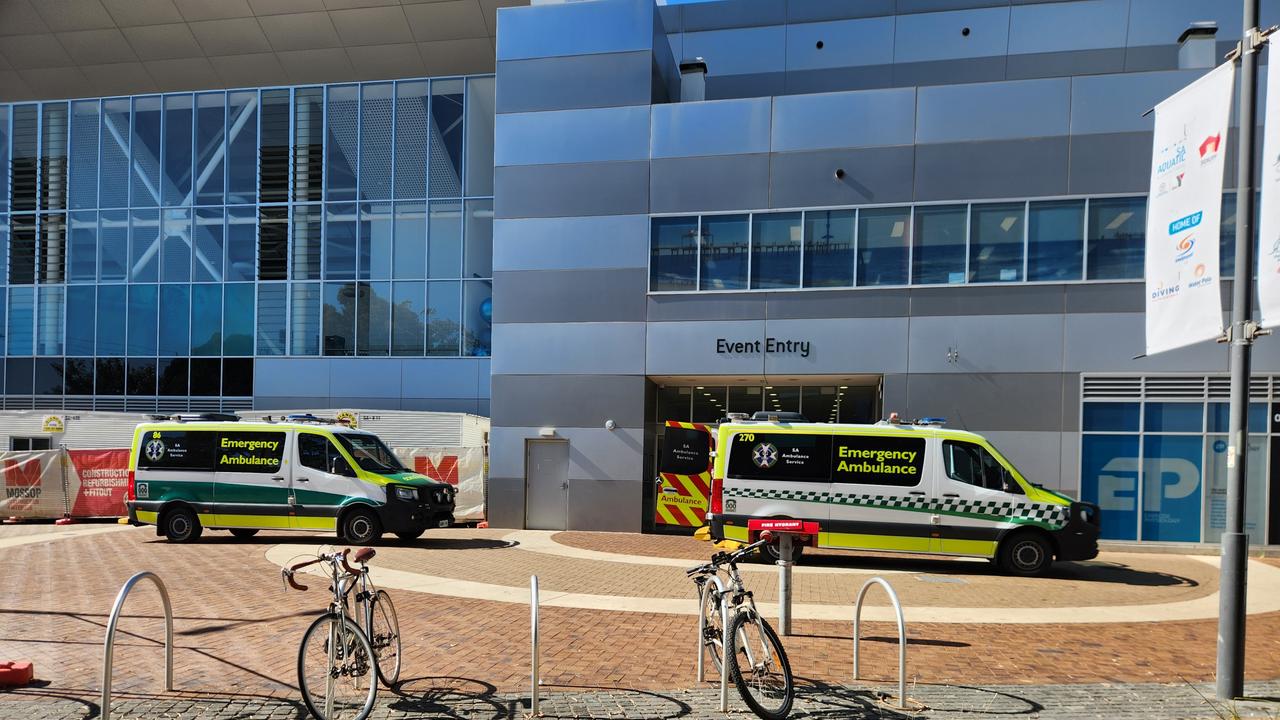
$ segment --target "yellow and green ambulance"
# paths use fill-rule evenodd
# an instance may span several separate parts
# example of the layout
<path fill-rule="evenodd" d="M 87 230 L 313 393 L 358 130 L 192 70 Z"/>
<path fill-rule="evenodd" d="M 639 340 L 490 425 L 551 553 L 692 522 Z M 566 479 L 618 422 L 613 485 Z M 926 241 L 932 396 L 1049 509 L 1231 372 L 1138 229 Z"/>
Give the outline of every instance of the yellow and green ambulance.
<path fill-rule="evenodd" d="M 290 416 L 281 422 L 240 422 L 234 416 L 206 415 L 140 424 L 135 429 L 130 457 L 127 505 L 130 523 L 156 525 L 157 533 L 176 543 L 197 540 L 204 529 L 226 529 L 238 537 L 250 537 L 262 529 L 333 531 L 351 544 L 369 544 L 388 531 L 407 541 L 418 537 L 428 528 L 449 526 L 453 520 L 455 487 L 409 471 L 375 434 L 306 416 Z"/>
<path fill-rule="evenodd" d="M 1099 508 L 1031 483 L 984 438 L 973 433 L 949 429 L 927 419 L 918 423 L 881 422 L 874 425 L 855 425 L 737 420 L 719 425 L 708 518 L 713 539 L 747 542 L 754 540 L 748 521 L 761 518 L 802 520 L 817 532 L 801 539 L 800 546 L 981 557 L 994 560 L 1009 574 L 1043 575 L 1054 560 L 1087 560 L 1098 555 Z"/>

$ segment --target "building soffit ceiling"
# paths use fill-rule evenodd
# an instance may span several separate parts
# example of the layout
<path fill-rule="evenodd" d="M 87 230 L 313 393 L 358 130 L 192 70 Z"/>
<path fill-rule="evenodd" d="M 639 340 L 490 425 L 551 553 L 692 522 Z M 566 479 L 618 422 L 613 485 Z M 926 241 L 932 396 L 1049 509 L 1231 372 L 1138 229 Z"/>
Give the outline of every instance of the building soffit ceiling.
<path fill-rule="evenodd" d="M 529 4 L 523 0 L 0 0 L 0 102 L 92 97 L 178 91 L 373 80 L 493 72 L 497 8 Z"/>

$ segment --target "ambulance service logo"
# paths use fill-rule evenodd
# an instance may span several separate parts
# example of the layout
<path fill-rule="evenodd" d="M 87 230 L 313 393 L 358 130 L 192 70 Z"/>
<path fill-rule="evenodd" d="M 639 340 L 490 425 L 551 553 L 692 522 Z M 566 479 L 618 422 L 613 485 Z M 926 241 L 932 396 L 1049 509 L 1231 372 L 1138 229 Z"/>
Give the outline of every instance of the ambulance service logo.
<path fill-rule="evenodd" d="M 144 447 L 144 453 L 148 460 L 154 463 L 159 462 L 164 456 L 166 447 L 162 439 L 156 438 L 149 441 Z"/>
<path fill-rule="evenodd" d="M 762 443 L 755 446 L 752 453 L 752 459 L 755 465 L 762 469 L 771 469 L 777 462 L 779 457 L 779 453 L 774 445 L 770 443 Z"/>

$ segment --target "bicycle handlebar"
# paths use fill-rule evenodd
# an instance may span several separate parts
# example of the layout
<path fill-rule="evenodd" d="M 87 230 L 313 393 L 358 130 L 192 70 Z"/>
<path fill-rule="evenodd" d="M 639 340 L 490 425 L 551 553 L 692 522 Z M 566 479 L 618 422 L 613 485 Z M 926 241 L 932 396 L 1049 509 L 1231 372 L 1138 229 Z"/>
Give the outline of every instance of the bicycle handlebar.
<path fill-rule="evenodd" d="M 351 551 L 348 547 L 340 553 L 323 554 L 318 556 L 314 559 L 302 562 L 286 568 L 281 569 L 282 578 L 292 587 L 297 590 L 306 591 L 308 587 L 296 581 L 294 577 L 296 572 L 306 567 L 323 562 L 327 562 L 340 566 L 345 573 L 357 578 L 363 571 L 353 567 L 347 562 L 347 558 Z"/>
<path fill-rule="evenodd" d="M 697 566 L 686 571 L 687 576 L 691 577 L 702 574 L 709 574 L 715 572 L 720 565 L 736 563 L 738 559 L 774 541 L 774 534 L 768 530 L 762 532 L 758 541 L 743 547 L 733 553 L 719 552 L 712 556 L 711 560 L 708 564 Z"/>

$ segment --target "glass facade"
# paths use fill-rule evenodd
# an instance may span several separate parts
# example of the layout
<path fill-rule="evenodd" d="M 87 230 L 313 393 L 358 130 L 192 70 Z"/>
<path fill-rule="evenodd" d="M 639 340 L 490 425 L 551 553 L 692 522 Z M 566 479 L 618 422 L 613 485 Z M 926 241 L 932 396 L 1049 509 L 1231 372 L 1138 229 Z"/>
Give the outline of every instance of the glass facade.
<path fill-rule="evenodd" d="M 470 77 L 186 93 L 0 105 L 0 345 L 4 352 L 0 389 L 7 407 L 61 407 L 87 407 L 91 396 L 105 409 L 167 406 L 163 398 L 251 397 L 254 358 L 272 356 L 486 356 L 490 353 L 494 77 Z"/>
<path fill-rule="evenodd" d="M 1143 279 L 1146 212 L 1146 196 L 1065 199 L 816 209 L 725 214 L 658 216 L 651 218 L 650 261 L 650 292 L 802 289 L 955 284 L 1000 284 L 1030 282 L 1131 281 Z M 1231 191 L 1223 197 L 1221 259 L 1224 276 L 1234 267 L 1235 196 Z"/>
<path fill-rule="evenodd" d="M 800 412 L 813 422 L 872 423 L 880 419 L 879 388 L 875 386 L 843 385 L 800 386 L 790 385 L 709 385 L 705 386 L 663 386 L 658 388 L 655 411 L 658 424 L 671 420 L 702 423 L 718 423 L 728 412 L 752 414 L 761 411 L 784 412 Z"/>

